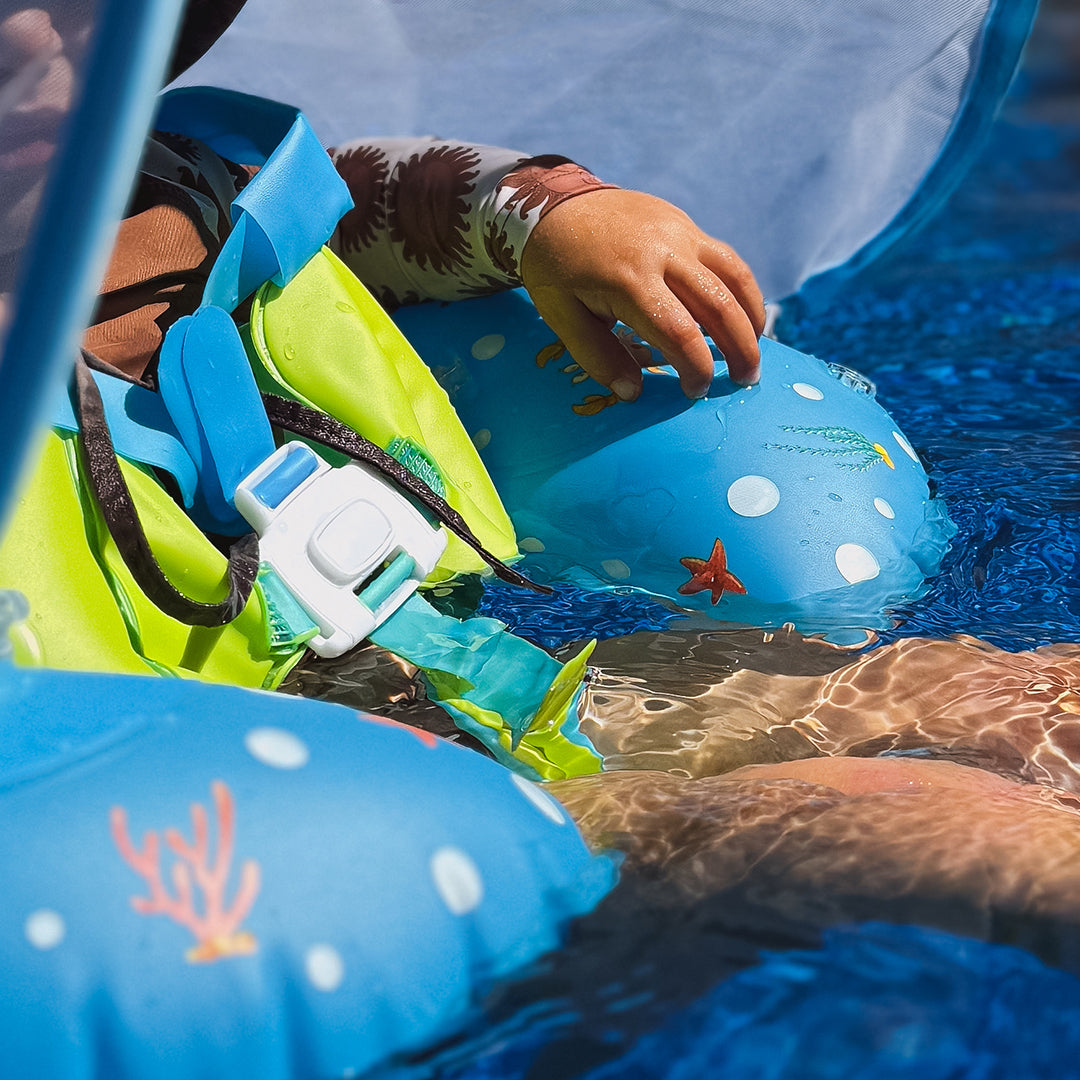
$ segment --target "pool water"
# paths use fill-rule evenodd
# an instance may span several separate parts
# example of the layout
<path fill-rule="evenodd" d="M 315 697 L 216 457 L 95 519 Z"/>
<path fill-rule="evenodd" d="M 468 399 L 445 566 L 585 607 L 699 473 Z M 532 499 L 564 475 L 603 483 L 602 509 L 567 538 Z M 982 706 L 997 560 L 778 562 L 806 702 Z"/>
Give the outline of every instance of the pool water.
<path fill-rule="evenodd" d="M 628 875 L 613 895 L 572 929 L 568 946 L 513 985 L 493 988 L 470 1031 L 413 1061 L 393 1063 L 387 1076 L 449 1080 L 828 1077 L 1002 1077 L 1075 1075 L 1080 1057 L 1080 931 L 1072 914 L 952 912 L 905 896 L 877 908 L 813 895 L 781 914 L 774 894 L 788 887 L 782 877 L 698 895 L 675 894 L 647 876 Z M 1080 12 L 1053 2 L 1045 6 L 1024 69 L 976 167 L 928 226 L 852 281 L 814 283 L 781 315 L 779 337 L 793 346 L 865 373 L 922 457 L 960 532 L 927 596 L 895 612 L 877 647 L 909 638 L 969 634 L 1011 652 L 1080 639 Z M 474 582 L 444 602 L 474 604 L 552 649 L 590 635 L 611 639 L 646 631 L 610 647 L 647 686 L 651 676 L 708 684 L 710 656 L 719 679 L 755 650 L 745 631 L 718 629 L 705 648 L 670 609 L 631 591 L 597 594 L 564 586 L 550 599 Z M 342 684 L 363 682 L 369 658 L 302 675 L 301 690 L 339 698 Z M 793 648 L 791 676 L 839 668 L 851 656 L 809 658 Z M 404 719 L 432 718 L 423 704 L 400 694 L 393 707 Z M 692 844 L 693 820 L 671 844 Z"/>
<path fill-rule="evenodd" d="M 1080 638 L 1080 269 L 1080 87 L 1068 82 L 1069 71 L 1043 70 L 1033 61 L 1019 80 L 978 166 L 934 221 L 873 270 L 830 299 L 810 291 L 782 329 L 792 345 L 864 371 L 923 458 L 960 531 L 930 595 L 898 614 L 897 633 L 942 635 L 965 630 L 1009 649 Z M 1044 16 L 1057 29 L 1076 31 L 1064 8 Z M 1032 61 L 1042 60 L 1050 44 L 1035 40 Z"/>

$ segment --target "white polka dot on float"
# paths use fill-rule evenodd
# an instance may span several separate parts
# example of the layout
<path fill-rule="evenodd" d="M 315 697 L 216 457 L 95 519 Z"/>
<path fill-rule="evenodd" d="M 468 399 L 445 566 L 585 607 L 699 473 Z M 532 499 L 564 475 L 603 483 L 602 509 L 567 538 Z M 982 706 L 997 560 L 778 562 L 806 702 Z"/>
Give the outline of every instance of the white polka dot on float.
<path fill-rule="evenodd" d="M 62 916 L 53 909 L 42 908 L 34 911 L 26 919 L 24 925 L 24 933 L 28 942 L 37 949 L 47 951 L 57 947 L 62 943 L 66 935 L 66 924 Z"/>
<path fill-rule="evenodd" d="M 873 499 L 873 504 L 878 513 L 890 520 L 895 518 L 895 512 L 889 502 L 882 498 L 878 497 Z"/>
<path fill-rule="evenodd" d="M 511 778 L 513 783 L 540 812 L 550 820 L 557 824 L 562 825 L 566 824 L 566 819 L 558 803 L 535 783 L 517 774 L 512 774 Z"/>
<path fill-rule="evenodd" d="M 446 846 L 439 849 L 432 855 L 429 866 L 431 877 L 436 889 L 451 914 L 463 915 L 477 909 L 483 897 L 483 882 L 475 862 L 461 849 L 451 846 Z"/>
<path fill-rule="evenodd" d="M 791 385 L 791 389 L 800 396 L 808 400 L 818 401 L 823 399 L 824 394 L 819 388 L 807 383 L 798 382 Z"/>
<path fill-rule="evenodd" d="M 534 553 L 539 553 L 545 551 L 545 544 L 537 537 L 522 537 L 518 542 L 519 549 L 525 552 Z"/>
<path fill-rule="evenodd" d="M 907 455 L 914 462 L 919 463 L 919 459 L 917 454 L 905 438 L 898 431 L 892 431 L 893 438 L 897 444 Z"/>
<path fill-rule="evenodd" d="M 605 574 L 615 579 L 624 580 L 629 578 L 631 574 L 629 566 L 621 560 L 615 559 L 610 559 L 601 561 L 601 567 Z"/>
<path fill-rule="evenodd" d="M 501 352 L 505 345 L 505 337 L 500 334 L 490 334 L 481 337 L 474 342 L 471 348 L 471 354 L 475 360 L 486 360 L 491 359 Z"/>
<path fill-rule="evenodd" d="M 340 987 L 345 977 L 345 965 L 340 953 L 331 945 L 322 943 L 314 945 L 307 950 L 304 957 L 305 974 L 312 986 L 323 992 L 333 992 Z"/>
<path fill-rule="evenodd" d="M 490 444 L 491 438 L 491 433 L 489 429 L 480 429 L 473 434 L 472 439 L 474 446 L 477 450 L 483 450 Z"/>
<path fill-rule="evenodd" d="M 309 762 L 309 751 L 307 746 L 299 737 L 284 729 L 273 727 L 252 728 L 245 736 L 244 741 L 245 748 L 257 761 L 270 767 L 285 770 L 299 769 Z"/>
<path fill-rule="evenodd" d="M 780 503 L 780 493 L 778 487 L 772 480 L 762 476 L 749 474 L 735 480 L 729 487 L 727 493 L 727 502 L 733 512 L 744 517 L 759 517 L 768 514 Z"/>
<path fill-rule="evenodd" d="M 835 553 L 835 562 L 838 570 L 845 580 L 852 584 L 877 577 L 880 571 L 880 566 L 873 554 L 862 546 L 854 543 L 840 544 Z"/>

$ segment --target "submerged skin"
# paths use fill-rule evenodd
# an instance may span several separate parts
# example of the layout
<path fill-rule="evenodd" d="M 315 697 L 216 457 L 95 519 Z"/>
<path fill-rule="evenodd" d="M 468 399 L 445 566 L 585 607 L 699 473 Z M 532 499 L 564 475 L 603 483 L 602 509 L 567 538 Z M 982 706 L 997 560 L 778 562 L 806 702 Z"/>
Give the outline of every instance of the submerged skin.
<path fill-rule="evenodd" d="M 663 773 L 626 771 L 558 782 L 551 789 L 569 810 L 592 846 L 624 851 L 623 873 L 644 880 L 655 897 L 684 903 L 727 892 L 748 897 L 760 912 L 816 927 L 868 919 L 916 922 L 971 936 L 1001 940 L 1003 926 L 1040 922 L 1045 944 L 1034 946 L 1049 959 L 1060 960 L 1061 939 L 1076 938 L 1077 898 L 1080 893 L 1080 798 L 1055 789 L 1005 780 L 975 768 L 931 761 L 825 759 L 745 768 L 733 774 L 689 780 Z"/>
<path fill-rule="evenodd" d="M 742 765 L 825 756 L 871 757 L 888 752 L 917 752 L 991 770 L 1014 780 L 1047 784 L 1080 793 L 1080 645 L 1060 644 L 1020 653 L 1006 652 L 973 638 L 908 639 L 852 657 L 795 634 L 774 636 L 743 657 L 731 655 L 731 635 L 667 635 L 602 643 L 592 658 L 600 673 L 591 690 L 589 713 L 581 725 L 611 769 L 658 769 L 693 777 L 725 773 Z M 640 658 L 632 675 L 625 675 L 623 666 L 635 654 Z M 729 674 L 698 679 L 696 667 Z M 676 666 L 688 674 L 682 687 Z"/>
<path fill-rule="evenodd" d="M 1080 751 L 1076 713 L 1080 710 L 1080 645 L 1057 645 L 1013 655 L 971 638 L 905 640 L 852 657 L 791 633 L 753 644 L 746 635 L 665 635 L 603 643 L 593 656 L 600 669 L 583 726 L 614 771 L 551 785 L 593 846 L 625 852 L 624 870 L 664 903 L 736 895 L 769 917 L 816 927 L 866 919 L 916 922 L 971 936 L 1021 943 L 1054 963 L 1080 964 Z M 676 654 L 681 654 L 689 678 L 680 692 Z M 718 680 L 699 677 L 711 667 L 730 672 Z M 634 674 L 626 674 L 625 661 L 637 656 Z M 778 667 L 806 674 L 778 675 Z"/>
<path fill-rule="evenodd" d="M 1080 703 L 1080 645 L 1057 645 L 1013 655 L 971 638 L 909 639 L 864 652 L 846 652 L 796 634 L 741 631 L 698 633 L 669 631 L 601 642 L 592 658 L 596 670 L 582 727 L 606 757 L 606 772 L 548 786 L 573 815 L 591 846 L 624 852 L 623 884 L 662 909 L 706 900 L 759 913 L 764 924 L 815 927 L 866 919 L 917 922 L 980 938 L 1019 942 L 1052 962 L 1080 968 L 1080 753 L 1073 749 Z M 430 726 L 440 715 L 410 684 L 409 672 L 365 652 L 307 668 L 293 676 L 295 689 L 361 706 L 377 694 L 400 720 Z"/>

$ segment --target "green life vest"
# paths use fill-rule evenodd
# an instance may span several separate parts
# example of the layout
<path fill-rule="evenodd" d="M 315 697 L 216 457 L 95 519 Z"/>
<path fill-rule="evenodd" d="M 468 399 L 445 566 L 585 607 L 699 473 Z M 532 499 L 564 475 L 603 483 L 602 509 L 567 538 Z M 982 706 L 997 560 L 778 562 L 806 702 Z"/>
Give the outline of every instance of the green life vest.
<path fill-rule="evenodd" d="M 305 633 L 282 631 L 282 605 L 259 578 L 238 617 L 222 626 L 191 626 L 162 612 L 137 584 L 103 519 L 87 475 L 87 460 L 72 422 L 48 434 L 42 454 L 0 548 L 0 588 L 16 589 L 28 599 L 30 617 L 11 632 L 15 662 L 61 668 L 179 676 L 273 689 L 304 654 Z M 240 333 L 258 388 L 328 413 L 395 457 L 458 511 L 483 546 L 503 561 L 518 557 L 512 526 L 470 440 L 431 374 L 370 294 L 329 250 L 323 247 L 264 282 L 254 298 L 249 326 Z M 590 646 L 565 666 L 490 619 L 455 620 L 434 611 L 417 593 L 371 634 L 371 639 L 421 667 L 430 692 L 463 728 L 480 738 L 497 758 L 532 776 L 550 779 L 596 771 L 601 761 L 577 729 L 577 705 Z M 122 472 L 151 550 L 171 584 L 194 601 L 217 602 L 228 592 L 226 559 L 162 487 L 152 466 L 159 464 L 132 418 L 145 391 L 135 387 L 124 399 L 106 397 L 110 428 L 126 427 L 127 435 L 114 438 Z M 427 586 L 485 567 L 474 549 L 452 535 Z M 262 223 L 242 214 L 233 222 L 237 246 L 263 236 Z M 255 100 L 224 94 L 225 112 Z"/>

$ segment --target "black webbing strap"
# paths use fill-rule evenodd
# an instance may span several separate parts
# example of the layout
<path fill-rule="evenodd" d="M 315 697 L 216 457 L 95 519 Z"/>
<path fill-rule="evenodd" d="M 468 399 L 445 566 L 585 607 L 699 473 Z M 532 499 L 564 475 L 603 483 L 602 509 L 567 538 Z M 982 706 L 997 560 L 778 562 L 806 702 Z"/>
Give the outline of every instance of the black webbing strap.
<path fill-rule="evenodd" d="M 84 356 L 78 355 L 75 368 L 75 382 L 80 439 L 92 488 L 103 518 L 124 561 L 143 593 L 165 614 L 187 625 L 213 627 L 224 625 L 236 619 L 246 604 L 259 568 L 258 537 L 253 531 L 235 541 L 229 550 L 228 565 L 229 593 L 221 602 L 204 604 L 180 593 L 166 577 L 151 550 L 129 490 L 118 463 L 106 420 L 102 399 Z"/>
<path fill-rule="evenodd" d="M 530 580 L 486 550 L 460 514 L 409 469 L 385 451 L 333 417 L 292 400 L 264 393 L 262 399 L 271 424 L 345 454 L 372 467 L 392 481 L 428 510 L 449 530 L 469 545 L 502 580 L 549 595 L 553 590 Z"/>

